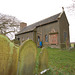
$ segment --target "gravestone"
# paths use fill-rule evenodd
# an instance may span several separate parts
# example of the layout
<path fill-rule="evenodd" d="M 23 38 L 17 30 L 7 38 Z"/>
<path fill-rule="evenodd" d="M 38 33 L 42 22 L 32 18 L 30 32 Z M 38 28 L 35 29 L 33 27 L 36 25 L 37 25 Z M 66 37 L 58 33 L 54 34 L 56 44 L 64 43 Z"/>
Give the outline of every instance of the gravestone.
<path fill-rule="evenodd" d="M 0 35 L 0 75 L 16 75 L 17 71 L 17 66 L 18 60 L 17 62 L 18 58 L 18 51 L 17 53 L 18 49 L 15 45 L 14 47 L 14 45 L 6 36 L 2 35 Z"/>
<path fill-rule="evenodd" d="M 36 60 L 36 56 L 37 52 L 35 43 L 31 40 L 28 40 L 26 41 L 21 45 L 20 50 L 19 58 L 18 71 L 18 75 L 34 75 L 35 67 Z"/>
<path fill-rule="evenodd" d="M 17 47 L 13 47 L 13 48 L 12 61 L 11 68 L 9 73 L 11 73 L 8 75 L 17 75 L 17 70 L 18 62 L 19 52 L 19 48 Z"/>
<path fill-rule="evenodd" d="M 39 73 L 44 70 L 48 68 L 48 53 L 46 49 L 47 48 L 43 48 L 41 52 L 40 51 L 39 60 Z"/>

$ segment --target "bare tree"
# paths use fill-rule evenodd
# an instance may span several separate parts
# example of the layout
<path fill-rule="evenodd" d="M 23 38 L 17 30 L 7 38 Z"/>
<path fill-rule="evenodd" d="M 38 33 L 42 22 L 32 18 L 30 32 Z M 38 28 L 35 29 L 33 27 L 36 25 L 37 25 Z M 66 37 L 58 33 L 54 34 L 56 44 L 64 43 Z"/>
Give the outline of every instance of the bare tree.
<path fill-rule="evenodd" d="M 12 16 L 1 14 L 0 15 L 0 33 L 6 35 L 11 39 L 13 38 L 9 36 L 12 35 L 13 32 L 14 34 L 18 32 L 20 28 L 20 21 L 16 18 Z M 14 35 L 13 34 L 13 36 L 14 36 Z"/>
<path fill-rule="evenodd" d="M 72 4 L 71 5 L 66 7 L 70 13 L 70 14 L 75 15 L 75 0 L 72 0 Z"/>

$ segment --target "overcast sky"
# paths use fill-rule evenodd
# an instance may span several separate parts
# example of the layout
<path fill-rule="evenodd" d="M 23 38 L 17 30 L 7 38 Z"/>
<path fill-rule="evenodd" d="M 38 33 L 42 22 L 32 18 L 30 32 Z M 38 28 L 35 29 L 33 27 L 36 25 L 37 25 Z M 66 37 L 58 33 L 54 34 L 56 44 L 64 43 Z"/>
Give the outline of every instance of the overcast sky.
<path fill-rule="evenodd" d="M 73 4 L 72 0 L 0 0 L 0 13 L 9 15 L 14 16 L 20 20 L 20 21 L 25 22 L 29 25 L 36 22 L 51 16 L 57 14 L 57 13 L 62 12 L 62 7 L 64 7 L 65 12 L 69 22 L 70 26 L 69 29 L 70 27 L 70 41 L 73 42 L 75 41 L 75 12 L 71 11 L 70 12 L 68 8 L 67 10 L 67 7 L 72 5 Z"/>

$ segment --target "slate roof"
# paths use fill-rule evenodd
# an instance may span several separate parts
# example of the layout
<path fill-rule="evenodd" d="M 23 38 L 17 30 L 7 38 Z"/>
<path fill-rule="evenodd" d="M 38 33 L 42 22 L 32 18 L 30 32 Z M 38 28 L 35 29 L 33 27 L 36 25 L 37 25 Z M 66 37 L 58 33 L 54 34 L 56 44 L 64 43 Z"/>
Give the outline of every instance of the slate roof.
<path fill-rule="evenodd" d="M 28 32 L 33 30 L 37 27 L 41 25 L 42 25 L 53 22 L 57 21 L 59 16 L 61 13 L 59 13 L 55 15 L 47 18 L 38 22 L 35 23 L 23 28 L 23 29 L 16 34 L 17 35 Z"/>

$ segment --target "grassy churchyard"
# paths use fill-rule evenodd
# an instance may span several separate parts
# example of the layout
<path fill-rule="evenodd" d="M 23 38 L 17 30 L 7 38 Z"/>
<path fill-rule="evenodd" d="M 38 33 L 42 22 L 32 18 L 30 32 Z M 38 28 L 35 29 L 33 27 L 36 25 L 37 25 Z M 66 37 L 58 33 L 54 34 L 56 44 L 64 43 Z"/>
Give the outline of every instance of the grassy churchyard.
<path fill-rule="evenodd" d="M 48 74 L 44 74 L 47 75 L 51 75 L 49 74 L 54 75 L 75 75 L 75 49 L 69 50 L 63 50 L 52 48 L 47 47 L 49 48 L 47 48 L 48 54 L 48 66 L 50 70 Z M 38 53 L 37 56 L 39 56 L 41 49 L 42 48 L 37 48 Z M 36 70 L 38 68 L 37 66 Z M 38 65 L 38 60 L 37 63 Z"/>

